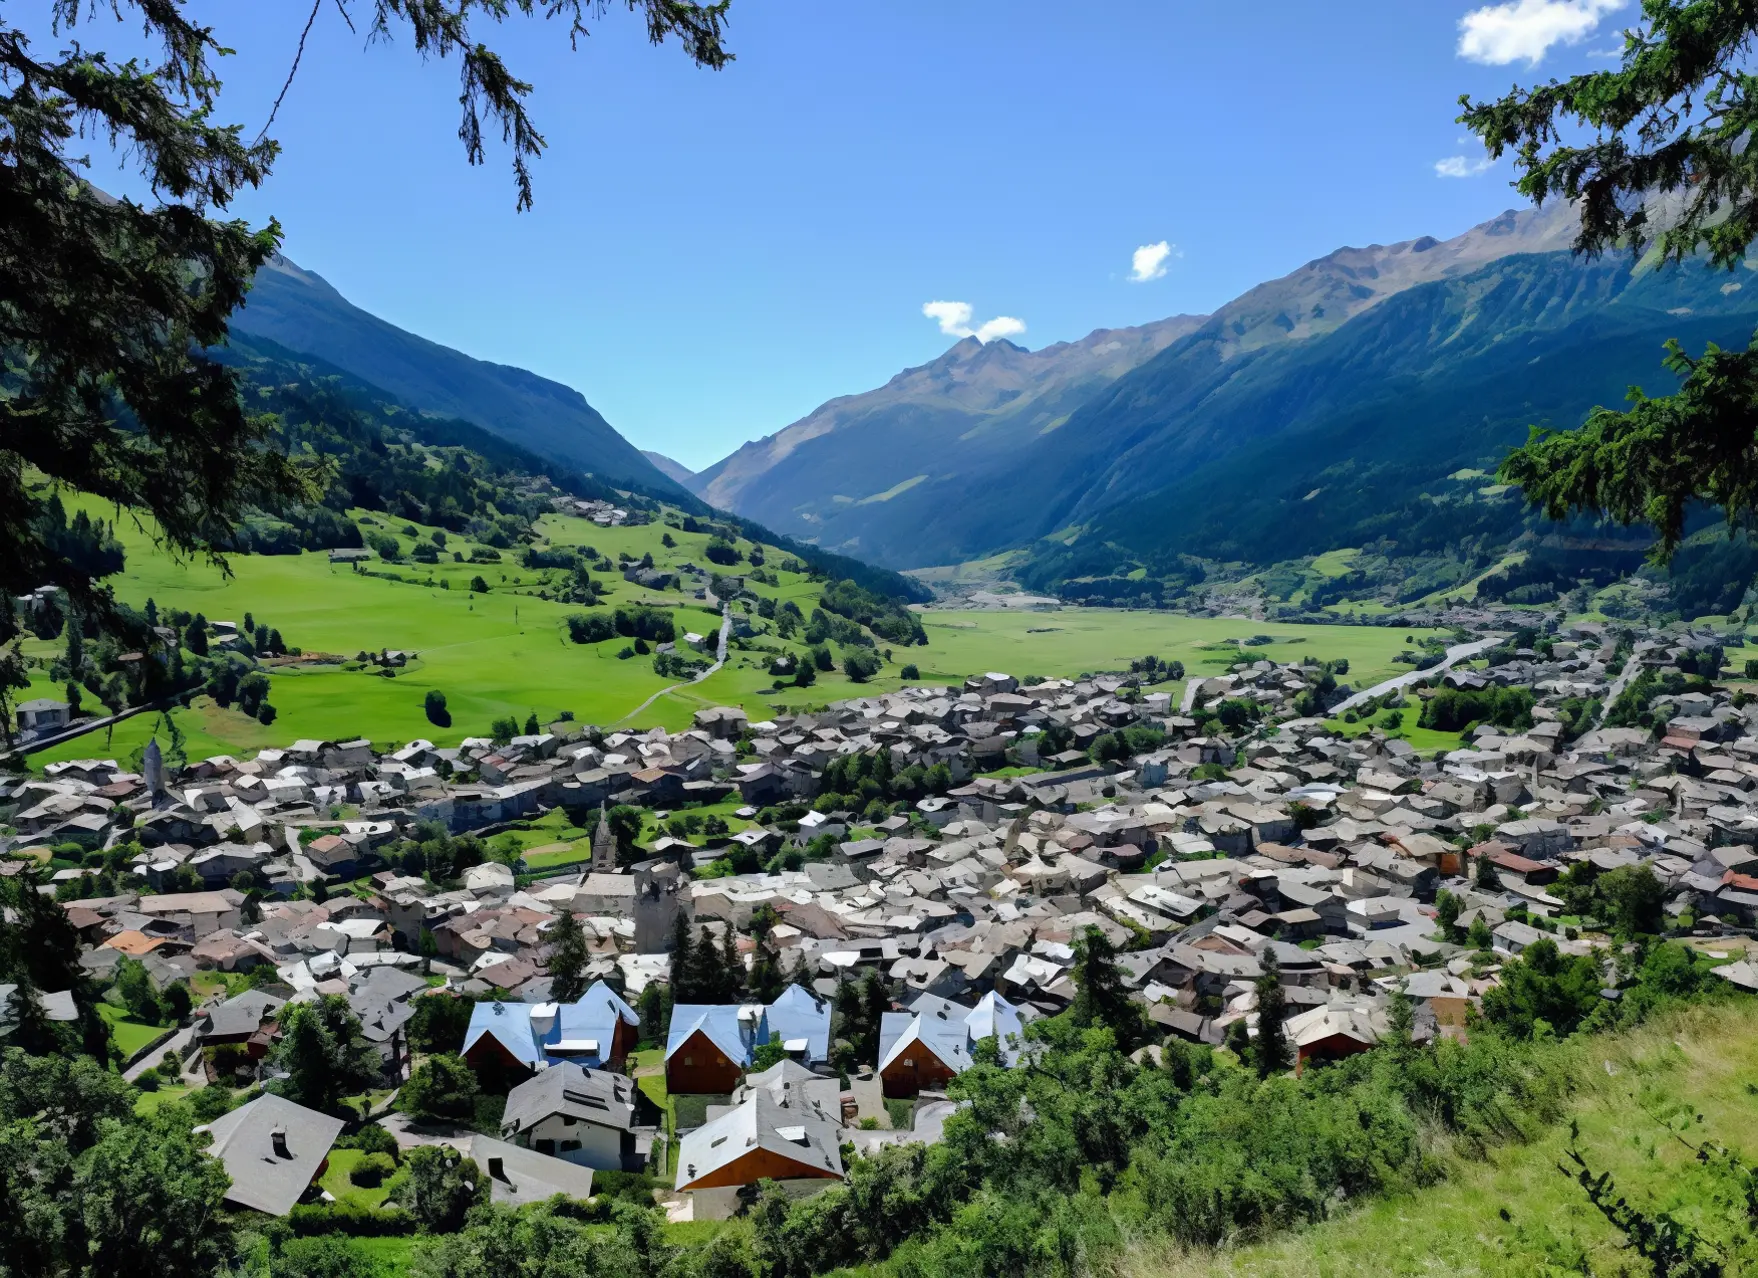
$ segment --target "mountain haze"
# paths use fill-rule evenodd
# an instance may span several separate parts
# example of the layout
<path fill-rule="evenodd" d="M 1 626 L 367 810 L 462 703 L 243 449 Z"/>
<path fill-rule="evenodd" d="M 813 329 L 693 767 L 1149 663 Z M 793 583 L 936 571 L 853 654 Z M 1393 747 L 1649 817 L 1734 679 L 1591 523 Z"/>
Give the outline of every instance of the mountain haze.
<path fill-rule="evenodd" d="M 690 488 L 696 476 L 695 473 L 675 460 L 661 453 L 650 450 L 642 450 L 642 455 L 663 474 L 683 486 Z"/>
<path fill-rule="evenodd" d="M 291 351 L 313 356 L 387 392 L 419 412 L 468 421 L 541 456 L 579 468 L 607 481 L 677 498 L 686 491 L 619 435 L 578 391 L 519 368 L 482 361 L 407 332 L 353 305 L 322 277 L 278 255 L 259 272 L 247 302 L 230 319 L 234 329 L 268 339 Z"/>
<path fill-rule="evenodd" d="M 1093 433 L 1092 405 L 1117 401 L 1142 367 L 1174 359 L 1194 386 L 1229 365 L 1248 365 L 1263 352 L 1321 339 L 1414 286 L 1464 275 L 1508 255 L 1565 249 L 1575 228 L 1569 209 L 1508 212 L 1450 240 L 1421 239 L 1337 251 L 1245 293 L 1210 316 L 1181 316 L 1134 328 L 1108 330 L 1032 352 L 1004 341 L 962 340 L 932 363 L 905 371 L 877 390 L 833 400 L 771 437 L 748 444 L 699 475 L 693 486 L 710 502 L 838 549 L 899 567 L 979 557 L 1043 534 L 1046 510 L 1068 515 L 1084 496 L 1096 510 L 1119 498 L 1110 485 L 1089 493 L 1082 485 L 1101 476 L 1100 456 L 1130 446 L 1112 419 Z"/>

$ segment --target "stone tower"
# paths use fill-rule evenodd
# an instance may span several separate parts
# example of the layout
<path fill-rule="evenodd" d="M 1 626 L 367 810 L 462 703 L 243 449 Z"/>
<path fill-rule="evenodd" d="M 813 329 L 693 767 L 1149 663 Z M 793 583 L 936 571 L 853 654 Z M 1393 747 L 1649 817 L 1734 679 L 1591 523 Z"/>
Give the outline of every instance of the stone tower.
<path fill-rule="evenodd" d="M 150 795 L 155 799 L 165 794 L 165 781 L 162 755 L 156 736 L 149 740 L 144 752 L 143 765 L 143 775 L 145 784 Z"/>
<path fill-rule="evenodd" d="M 591 871 L 595 873 L 614 873 L 617 869 L 617 848 L 615 838 L 609 826 L 604 807 L 601 803 L 600 818 L 592 838 Z"/>

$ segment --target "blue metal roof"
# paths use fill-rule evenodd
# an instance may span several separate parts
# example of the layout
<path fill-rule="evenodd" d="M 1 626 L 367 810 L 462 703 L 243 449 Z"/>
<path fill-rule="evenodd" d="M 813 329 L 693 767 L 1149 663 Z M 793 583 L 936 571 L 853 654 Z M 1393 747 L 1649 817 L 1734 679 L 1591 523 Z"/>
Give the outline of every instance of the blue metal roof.
<path fill-rule="evenodd" d="M 544 1060 L 532 1030 L 530 1019 L 531 1004 L 496 1001 L 492 1003 L 477 1003 L 472 1010 L 471 1020 L 464 1041 L 463 1052 L 467 1054 L 479 1040 L 486 1036 L 498 1042 L 517 1060 L 534 1069 Z"/>
<path fill-rule="evenodd" d="M 665 1056 L 667 1061 L 698 1031 L 704 1033 L 727 1058 L 748 1067 L 752 1058 L 752 1045 L 741 1026 L 738 1004 L 712 1005 L 680 1004 L 673 1007 Z"/>
<path fill-rule="evenodd" d="M 558 1004 L 553 1023 L 541 1036 L 531 1018 L 540 1005 L 505 1001 L 475 1004 L 462 1049 L 466 1053 L 485 1035 L 503 1045 L 514 1058 L 533 1069 L 568 1061 L 594 1068 L 608 1061 L 619 1019 L 632 1026 L 640 1024 L 637 1012 L 601 980 L 593 984 L 577 1003 Z M 555 1050 L 565 1044 L 589 1042 L 597 1043 L 595 1051 Z"/>
<path fill-rule="evenodd" d="M 785 1042 L 804 1038 L 807 1042 L 805 1057 L 808 1063 L 822 1062 L 828 1058 L 831 1027 L 831 1003 L 797 984 L 792 984 L 772 1003 L 765 1008 L 765 1023 L 769 1040 Z"/>

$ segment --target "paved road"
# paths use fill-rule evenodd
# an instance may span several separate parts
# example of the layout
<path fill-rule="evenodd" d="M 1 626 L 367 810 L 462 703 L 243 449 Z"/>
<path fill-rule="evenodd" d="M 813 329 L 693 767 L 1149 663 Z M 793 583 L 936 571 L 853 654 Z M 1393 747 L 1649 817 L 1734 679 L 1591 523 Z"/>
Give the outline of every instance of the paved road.
<path fill-rule="evenodd" d="M 1503 636 L 1492 636 L 1448 648 L 1442 662 L 1423 670 L 1415 670 L 1393 678 L 1354 694 L 1328 711 L 1328 715 L 1337 715 L 1370 699 L 1382 696 L 1391 691 L 1437 677 L 1458 662 L 1471 659 L 1501 642 Z"/>
<path fill-rule="evenodd" d="M 155 1049 L 147 1053 L 123 1071 L 124 1080 L 134 1082 L 149 1069 L 155 1068 L 166 1051 L 175 1052 L 180 1062 L 194 1032 L 193 1026 L 183 1028 Z"/>
<path fill-rule="evenodd" d="M 1610 686 L 1602 702 L 1600 710 L 1595 722 L 1595 726 L 1602 726 L 1605 718 L 1626 686 L 1634 679 L 1641 669 L 1641 660 L 1633 654 L 1627 660 L 1622 670 Z"/>
<path fill-rule="evenodd" d="M 623 722 L 638 715 L 659 698 L 682 687 L 701 682 L 720 670 L 725 663 L 731 624 L 730 605 L 722 602 L 722 621 L 718 636 L 715 662 L 691 679 L 674 684 L 657 691 L 617 722 Z"/>

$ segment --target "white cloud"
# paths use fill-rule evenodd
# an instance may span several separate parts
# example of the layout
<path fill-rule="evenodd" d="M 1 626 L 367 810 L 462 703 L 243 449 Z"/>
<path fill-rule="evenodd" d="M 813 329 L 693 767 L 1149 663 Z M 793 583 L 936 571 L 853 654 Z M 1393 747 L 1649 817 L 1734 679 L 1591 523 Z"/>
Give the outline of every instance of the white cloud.
<path fill-rule="evenodd" d="M 1444 178 L 1467 178 L 1479 175 L 1489 169 L 1493 162 L 1485 156 L 1471 161 L 1461 154 L 1442 159 L 1434 164 L 1436 176 Z"/>
<path fill-rule="evenodd" d="M 1469 11 L 1459 22 L 1458 56 L 1488 65 L 1505 65 L 1521 59 L 1535 66 L 1555 44 L 1574 45 L 1593 33 L 1606 15 L 1625 6 L 1626 0 L 1510 0 Z"/>
<path fill-rule="evenodd" d="M 1178 248 L 1163 240 L 1158 243 L 1136 247 L 1132 256 L 1132 268 L 1130 278 L 1132 282 L 1146 282 L 1163 277 L 1167 272 L 1167 259 L 1182 255 Z"/>
<path fill-rule="evenodd" d="M 1023 321 L 1010 316 L 999 316 L 985 321 L 974 328 L 970 327 L 975 312 L 968 302 L 932 301 L 923 305 L 922 312 L 926 317 L 936 320 L 943 334 L 961 339 L 973 336 L 985 344 L 995 338 L 1010 337 L 1023 333 L 1027 327 Z"/>

